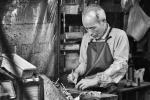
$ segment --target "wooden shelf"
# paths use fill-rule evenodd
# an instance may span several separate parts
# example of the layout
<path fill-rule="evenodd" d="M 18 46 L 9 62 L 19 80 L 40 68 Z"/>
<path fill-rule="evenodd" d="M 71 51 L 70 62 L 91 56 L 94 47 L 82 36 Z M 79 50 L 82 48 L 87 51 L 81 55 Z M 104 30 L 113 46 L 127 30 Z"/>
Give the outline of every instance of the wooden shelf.
<path fill-rule="evenodd" d="M 66 42 L 65 42 L 60 43 L 66 45 L 69 44 L 79 44 L 79 41 L 80 43 L 82 39 L 66 39 Z M 62 41 L 63 41 L 63 40 L 62 39 Z"/>
<path fill-rule="evenodd" d="M 75 53 L 79 54 L 80 52 L 80 46 L 84 32 L 82 24 L 82 18 L 81 9 L 81 5 L 77 3 L 72 3 L 74 4 L 70 3 L 71 4 L 66 3 L 68 4 L 62 4 L 61 7 L 62 8 L 60 12 L 61 22 L 61 29 L 60 36 L 61 34 L 60 42 L 60 46 L 59 44 L 60 48 L 60 55 L 58 56 L 61 56 L 60 67 L 61 65 L 60 70 L 60 72 L 64 73 L 64 69 L 66 65 L 65 64 L 66 60 L 67 61 L 69 60 L 64 58 L 70 53 Z M 70 2 L 69 0 L 68 2 Z M 76 32 L 78 33 L 75 33 Z M 80 33 L 82 34 L 79 34 Z"/>
<path fill-rule="evenodd" d="M 79 50 L 61 50 L 62 54 L 63 52 L 68 53 L 79 53 L 81 51 Z"/>

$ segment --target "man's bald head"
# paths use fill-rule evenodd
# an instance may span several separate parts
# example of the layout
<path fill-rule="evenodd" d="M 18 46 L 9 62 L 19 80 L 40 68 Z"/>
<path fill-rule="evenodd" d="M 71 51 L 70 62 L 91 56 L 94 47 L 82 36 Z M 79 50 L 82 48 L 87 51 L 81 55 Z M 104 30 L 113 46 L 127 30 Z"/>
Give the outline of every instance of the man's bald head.
<path fill-rule="evenodd" d="M 104 11 L 101 7 L 97 5 L 98 6 L 92 5 L 87 7 L 86 7 L 83 12 L 82 15 L 82 19 L 83 25 L 86 24 L 92 23 L 90 24 L 101 21 L 106 21 L 106 15 Z"/>

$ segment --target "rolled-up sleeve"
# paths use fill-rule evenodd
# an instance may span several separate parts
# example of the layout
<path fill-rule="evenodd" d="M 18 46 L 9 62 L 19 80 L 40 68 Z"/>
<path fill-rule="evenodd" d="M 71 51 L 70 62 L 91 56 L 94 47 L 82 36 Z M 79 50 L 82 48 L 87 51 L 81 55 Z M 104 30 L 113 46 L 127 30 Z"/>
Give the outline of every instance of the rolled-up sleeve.
<path fill-rule="evenodd" d="M 87 35 L 89 34 L 85 35 L 84 35 L 82 39 L 80 50 L 79 62 L 79 66 L 74 70 L 78 73 L 80 74 L 78 75 L 83 75 L 85 73 L 87 65 L 87 50 L 88 44 L 90 40 L 90 37 Z"/>
<path fill-rule="evenodd" d="M 104 73 L 112 78 L 112 82 L 113 81 L 116 83 L 118 83 L 124 76 L 128 68 L 128 64 L 129 50 L 129 44 L 127 36 L 125 32 L 123 31 L 122 30 L 120 34 L 117 34 L 119 35 L 115 38 L 114 47 L 113 45 L 114 50 L 113 48 L 114 53 L 113 55 L 114 61 L 110 66 L 108 69 L 106 69 Z"/>

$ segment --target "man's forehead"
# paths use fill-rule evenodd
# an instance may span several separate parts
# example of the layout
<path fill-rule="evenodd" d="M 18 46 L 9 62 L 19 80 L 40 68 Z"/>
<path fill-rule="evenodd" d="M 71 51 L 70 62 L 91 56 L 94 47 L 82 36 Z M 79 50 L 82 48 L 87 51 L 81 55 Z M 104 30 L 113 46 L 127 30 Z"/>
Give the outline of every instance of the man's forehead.
<path fill-rule="evenodd" d="M 83 19 L 89 21 L 87 20 L 91 21 L 89 20 L 95 20 L 96 18 L 96 13 L 93 11 L 91 11 L 87 13 L 83 16 Z"/>
<path fill-rule="evenodd" d="M 92 10 L 87 11 L 89 12 L 84 13 L 83 18 L 82 16 L 83 25 L 86 27 L 90 27 L 96 24 L 97 22 L 96 12 Z"/>
<path fill-rule="evenodd" d="M 83 20 L 83 25 L 86 27 L 90 27 L 96 24 L 97 23 L 96 18 L 90 17 L 92 16 L 88 16 L 84 19 Z"/>
<path fill-rule="evenodd" d="M 83 16 L 88 17 L 96 17 L 96 12 L 94 11 L 90 11 L 88 12 Z"/>

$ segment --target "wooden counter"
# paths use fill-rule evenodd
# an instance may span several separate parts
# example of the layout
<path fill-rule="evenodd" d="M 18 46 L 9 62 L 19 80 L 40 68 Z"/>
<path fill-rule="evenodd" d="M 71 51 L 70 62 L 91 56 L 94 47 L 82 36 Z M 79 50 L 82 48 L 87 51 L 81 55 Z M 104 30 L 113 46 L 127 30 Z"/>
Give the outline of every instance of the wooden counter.
<path fill-rule="evenodd" d="M 118 91 L 118 100 L 150 100 L 150 98 L 146 98 L 146 95 L 147 93 L 150 89 L 150 82 L 143 82 L 139 85 L 141 86 L 130 87 L 121 89 Z"/>
<path fill-rule="evenodd" d="M 81 97 L 80 100 L 118 100 L 118 96 L 113 94 L 106 94 L 102 93 L 100 97 L 91 97 L 87 96 L 85 97 Z"/>

